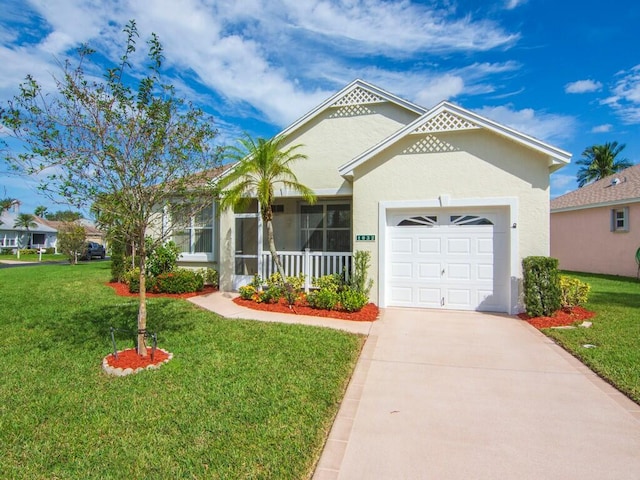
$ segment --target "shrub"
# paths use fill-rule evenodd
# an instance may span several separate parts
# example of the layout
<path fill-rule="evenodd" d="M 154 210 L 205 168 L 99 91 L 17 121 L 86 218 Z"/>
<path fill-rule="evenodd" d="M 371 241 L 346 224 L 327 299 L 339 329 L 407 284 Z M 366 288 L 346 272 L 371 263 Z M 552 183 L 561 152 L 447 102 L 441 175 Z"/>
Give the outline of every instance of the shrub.
<path fill-rule="evenodd" d="M 204 286 L 204 277 L 196 271 L 185 269 L 178 269 L 172 272 L 162 273 L 154 277 L 150 280 L 148 290 L 155 293 L 173 293 L 177 294 L 194 292 L 202 290 Z"/>
<path fill-rule="evenodd" d="M 2 248 L 0 254 L 5 255 L 11 255 L 13 253 L 13 249 L 11 248 Z"/>
<path fill-rule="evenodd" d="M 124 282 L 124 280 L 127 269 L 125 254 L 125 246 L 123 242 L 116 240 L 111 243 L 111 282 Z"/>
<path fill-rule="evenodd" d="M 339 296 L 337 292 L 329 288 L 323 288 L 318 290 L 310 292 L 307 296 L 307 301 L 312 308 L 330 310 L 334 309 L 337 304 L 339 300 Z"/>
<path fill-rule="evenodd" d="M 526 312 L 530 317 L 548 316 L 560 308 L 560 287 L 558 265 L 558 260 L 554 258 L 537 256 L 531 256 L 523 259 L 524 293 L 524 297 Z"/>
<path fill-rule="evenodd" d="M 128 285 L 130 293 L 139 293 L 139 284 L 140 270 L 138 266 L 134 268 L 130 269 L 124 273 L 123 278 L 124 283 Z"/>
<path fill-rule="evenodd" d="M 587 302 L 590 289 L 590 285 L 588 283 L 584 282 L 577 278 L 564 275 L 560 275 L 560 286 L 561 306 L 564 308 L 571 308 L 579 305 L 583 305 Z"/>
<path fill-rule="evenodd" d="M 77 263 L 77 256 L 81 255 L 85 247 L 85 243 L 86 233 L 84 227 L 76 223 L 66 223 L 61 226 L 58 232 L 57 240 L 58 250 L 67 256 L 71 264 Z"/>
<path fill-rule="evenodd" d="M 369 251 L 358 250 L 354 253 L 353 262 L 354 267 L 350 281 L 350 287 L 357 292 L 362 292 L 367 298 L 368 296 L 373 284 L 373 278 L 367 281 L 369 266 L 370 268 L 371 254 Z"/>
<path fill-rule="evenodd" d="M 365 293 L 358 291 L 354 289 L 347 289 L 339 294 L 339 302 L 343 309 L 349 312 L 355 312 L 361 310 L 368 302 L 368 297 Z"/>
<path fill-rule="evenodd" d="M 24 249 L 20 249 L 20 255 L 31 255 L 38 254 L 38 249 L 26 248 Z"/>
<path fill-rule="evenodd" d="M 253 300 L 254 295 L 258 292 L 257 291 L 256 289 L 253 285 L 249 284 L 250 285 L 246 285 L 239 287 L 238 291 L 241 298 L 245 300 Z"/>
<path fill-rule="evenodd" d="M 261 301 L 268 303 L 277 303 L 282 296 L 283 298 L 284 292 L 284 286 L 276 284 L 271 284 L 265 289 L 260 293 Z"/>
<path fill-rule="evenodd" d="M 293 290 L 298 291 L 302 291 L 302 290 L 304 286 L 305 278 L 303 274 L 301 274 L 297 276 L 290 276 L 286 278 L 286 284 L 290 286 Z"/>
<path fill-rule="evenodd" d="M 48 254 L 55 254 L 55 248 L 53 247 L 48 247 L 45 249 L 45 253 Z"/>
<path fill-rule="evenodd" d="M 312 284 L 321 290 L 328 290 L 332 291 L 336 293 L 344 287 L 344 283 L 343 279 L 341 275 L 336 273 L 336 274 L 321 276 L 323 277 L 314 278 Z"/>
<path fill-rule="evenodd" d="M 147 264 L 146 269 L 149 275 L 156 277 L 161 274 L 171 272 L 175 270 L 177 265 L 177 261 L 181 253 L 179 248 L 172 240 L 154 248 L 150 248 L 147 254 Z"/>
<path fill-rule="evenodd" d="M 206 268 L 203 273 L 204 281 L 206 285 L 210 285 L 216 288 L 219 286 L 219 276 L 218 271 L 212 268 Z"/>

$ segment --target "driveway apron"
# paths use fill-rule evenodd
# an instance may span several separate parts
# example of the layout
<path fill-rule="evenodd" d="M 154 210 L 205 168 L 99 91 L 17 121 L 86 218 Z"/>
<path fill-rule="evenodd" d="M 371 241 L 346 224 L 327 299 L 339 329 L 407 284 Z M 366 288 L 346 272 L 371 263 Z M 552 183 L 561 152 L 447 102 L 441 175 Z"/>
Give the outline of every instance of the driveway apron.
<path fill-rule="evenodd" d="M 314 475 L 314 479 L 518 479 L 640 479 L 640 407 L 601 380 L 573 357 L 527 323 L 507 315 L 391 308 L 383 311 L 382 318 L 374 324 Z"/>

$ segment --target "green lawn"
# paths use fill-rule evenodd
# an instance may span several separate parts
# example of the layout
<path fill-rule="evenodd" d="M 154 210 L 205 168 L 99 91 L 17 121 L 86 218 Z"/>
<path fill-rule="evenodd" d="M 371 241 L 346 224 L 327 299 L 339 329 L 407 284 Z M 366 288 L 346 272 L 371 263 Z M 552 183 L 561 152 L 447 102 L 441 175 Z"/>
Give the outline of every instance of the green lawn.
<path fill-rule="evenodd" d="M 45 254 L 43 253 L 40 260 L 39 254 L 21 254 L 19 260 L 16 255 L 0 255 L 0 261 L 6 260 L 26 262 L 49 262 L 53 261 L 58 262 L 63 262 L 67 261 L 67 256 L 60 254 Z"/>
<path fill-rule="evenodd" d="M 564 330 L 548 329 L 543 331 L 580 359 L 593 370 L 635 401 L 640 403 L 640 283 L 634 278 L 567 272 L 568 275 L 577 277 L 591 285 L 591 291 L 587 308 L 597 313 L 591 328 L 580 328 L 573 330 Z M 584 348 L 586 344 L 596 345 L 596 348 Z"/>
<path fill-rule="evenodd" d="M 103 478 L 232 478 L 308 479 L 318 458 L 364 339 L 344 332 L 305 326 L 226 320 L 181 300 L 149 299 L 149 330 L 158 332 L 160 346 L 174 353 L 174 359 L 159 369 L 125 377 L 109 377 L 101 371 L 101 359 L 110 352 L 109 326 L 135 328 L 137 299 L 117 297 L 104 283 L 109 279 L 109 262 L 0 269 L 0 478 Z M 128 348 L 133 342 L 122 336 L 118 348 Z"/>

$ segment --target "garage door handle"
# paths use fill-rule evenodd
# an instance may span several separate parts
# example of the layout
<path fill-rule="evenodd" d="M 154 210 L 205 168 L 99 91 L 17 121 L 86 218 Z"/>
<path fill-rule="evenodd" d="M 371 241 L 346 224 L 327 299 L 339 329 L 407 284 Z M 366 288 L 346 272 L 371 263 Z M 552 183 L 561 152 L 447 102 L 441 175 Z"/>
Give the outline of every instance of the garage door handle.
<path fill-rule="evenodd" d="M 442 277 L 445 273 L 445 269 L 442 269 L 441 274 Z"/>

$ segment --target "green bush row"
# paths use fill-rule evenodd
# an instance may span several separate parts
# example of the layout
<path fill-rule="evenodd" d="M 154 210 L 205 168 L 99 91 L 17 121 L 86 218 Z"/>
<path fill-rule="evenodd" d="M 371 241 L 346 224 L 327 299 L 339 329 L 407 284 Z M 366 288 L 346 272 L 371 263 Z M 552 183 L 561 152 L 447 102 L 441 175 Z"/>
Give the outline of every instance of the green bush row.
<path fill-rule="evenodd" d="M 204 276 L 202 272 L 195 271 L 187 269 L 176 269 L 175 271 L 160 274 L 156 276 L 146 276 L 146 291 L 152 293 L 189 293 L 203 290 L 204 284 Z M 135 268 L 128 273 L 125 280 L 129 287 L 130 293 L 138 293 L 140 288 L 139 275 L 139 269 Z"/>

